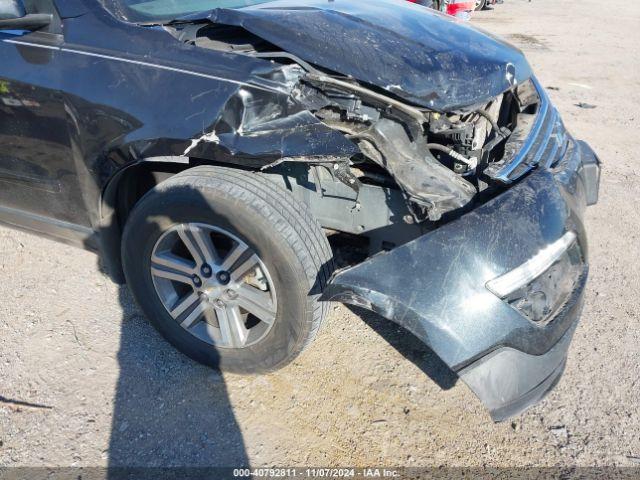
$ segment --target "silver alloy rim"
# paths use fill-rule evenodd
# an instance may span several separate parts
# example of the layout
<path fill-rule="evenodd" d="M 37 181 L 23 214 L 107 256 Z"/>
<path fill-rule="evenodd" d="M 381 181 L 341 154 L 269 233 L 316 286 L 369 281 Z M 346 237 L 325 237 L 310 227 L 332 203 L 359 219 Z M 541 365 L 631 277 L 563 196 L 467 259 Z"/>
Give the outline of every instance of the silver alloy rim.
<path fill-rule="evenodd" d="M 244 242 L 224 229 L 200 223 L 178 224 L 162 235 L 154 245 L 151 261 L 151 274 L 154 286 L 160 300 L 171 317 L 190 333 L 203 341 L 221 348 L 245 348 L 258 342 L 266 336 L 273 326 L 276 316 L 277 304 L 274 286 L 266 267 L 252 249 Z"/>

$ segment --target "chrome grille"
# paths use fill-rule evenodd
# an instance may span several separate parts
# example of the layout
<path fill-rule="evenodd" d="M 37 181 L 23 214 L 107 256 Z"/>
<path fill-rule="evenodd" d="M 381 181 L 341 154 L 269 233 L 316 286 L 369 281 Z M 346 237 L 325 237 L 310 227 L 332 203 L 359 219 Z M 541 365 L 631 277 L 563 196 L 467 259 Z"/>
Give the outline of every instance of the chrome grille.
<path fill-rule="evenodd" d="M 557 111 L 551 104 L 544 90 L 534 78 L 534 82 L 540 98 L 540 106 L 534 123 L 530 132 L 519 150 L 507 150 L 505 157 L 501 162 L 491 165 L 485 173 L 495 179 L 505 183 L 510 183 L 521 177 L 536 166 L 551 167 L 558 162 L 566 152 L 568 141 L 566 131 Z"/>

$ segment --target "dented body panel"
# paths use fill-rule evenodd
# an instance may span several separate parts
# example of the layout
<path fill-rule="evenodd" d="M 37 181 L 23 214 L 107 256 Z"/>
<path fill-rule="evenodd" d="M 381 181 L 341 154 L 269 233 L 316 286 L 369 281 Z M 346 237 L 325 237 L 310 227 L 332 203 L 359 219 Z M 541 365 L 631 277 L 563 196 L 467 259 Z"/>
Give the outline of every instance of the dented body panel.
<path fill-rule="evenodd" d="M 110 14 L 95 0 L 58 0 L 60 33 L 0 31 L 0 222 L 102 252 L 106 263 L 117 272 L 120 260 L 120 231 L 137 199 L 164 178 L 197 164 L 224 164 L 272 176 L 309 207 L 323 227 L 369 238 L 372 252 L 391 250 L 335 275 L 324 298 L 365 306 L 400 324 L 419 337 L 471 386 L 497 419 L 503 419 L 543 396 L 559 376 L 581 305 L 588 264 L 582 210 L 597 200 L 599 163 L 588 147 L 571 139 L 520 51 L 480 30 L 409 2 L 345 0 L 276 1 L 241 9 L 218 9 L 177 19 L 169 24 L 136 25 Z M 541 304 L 510 291 L 501 298 L 486 288 L 486 283 L 525 264 L 568 231 L 576 232 L 585 267 L 561 313 L 542 327 L 525 316 Z"/>
<path fill-rule="evenodd" d="M 64 221 L 85 229 L 97 229 L 101 224 L 100 204 L 103 191 L 120 169 L 149 158 L 190 155 L 213 161 L 259 167 L 284 157 L 329 156 L 347 158 L 359 150 L 340 133 L 330 129 L 289 98 L 294 81 L 283 66 L 264 60 L 191 47 L 178 42 L 163 29 L 143 28 L 118 21 L 94 1 L 77 1 L 77 8 L 63 7 L 63 13 L 80 15 L 64 20 L 63 37 L 51 44 L 52 38 L 33 33 L 15 34 L 0 31 L 0 46 L 3 60 L 0 75 L 7 91 L 4 96 L 44 104 L 47 108 L 20 105 L 20 112 L 48 116 L 56 125 L 56 143 L 67 151 L 60 156 L 70 159 L 69 164 L 56 166 L 38 159 L 37 152 L 46 141 L 32 138 L 32 125 L 16 132 L 14 121 L 17 111 L 4 111 L 1 125 L 16 147 L 4 151 L 7 156 L 42 166 L 25 173 L 17 196 L 14 187 L 5 188 L 4 205 L 40 216 L 47 229 L 47 220 L 62 215 Z M 38 185 L 58 182 L 64 177 L 62 188 L 46 202 L 30 202 L 29 192 Z M 74 207 L 80 200 L 88 213 Z M 27 82 L 36 82 L 36 92 Z M 25 145 L 32 145 L 33 151 L 25 151 Z"/>
<path fill-rule="evenodd" d="M 489 202 L 460 218 L 390 252 L 377 255 L 359 265 L 336 273 L 325 293 L 325 299 L 358 305 L 372 310 L 404 327 L 423 341 L 453 370 L 461 374 L 491 410 L 496 420 L 501 420 L 529 406 L 531 398 L 539 399 L 546 391 L 526 396 L 551 375 L 561 373 L 570 338 L 581 311 L 588 268 L 587 240 L 582 217 L 586 205 L 594 202 L 588 193 L 598 189 L 598 160 L 587 145 L 571 140 L 572 146 L 560 163 L 551 169 L 541 169 Z M 583 270 L 563 308 L 549 324 L 543 327 L 529 320 L 486 288 L 487 282 L 518 267 L 568 231 L 576 232 L 583 257 Z M 495 356 L 504 351 L 512 351 L 536 364 L 536 375 L 530 375 L 525 368 L 502 368 L 503 359 Z M 473 370 L 486 362 L 490 354 L 496 364 L 492 383 L 476 380 Z M 561 342 L 560 354 L 554 347 Z"/>
<path fill-rule="evenodd" d="M 375 86 L 415 104 L 441 111 L 445 111 L 485 102 L 531 76 L 531 70 L 523 54 L 512 46 L 483 31 L 468 27 L 452 17 L 406 2 L 402 3 L 390 0 L 367 2 L 352 0 L 338 0 L 330 2 L 323 0 L 306 1 L 301 7 L 300 1 L 283 0 L 242 9 L 217 9 L 206 15 L 191 15 L 191 19 L 206 18 L 215 23 L 240 26 L 281 48 L 311 63 Z"/>

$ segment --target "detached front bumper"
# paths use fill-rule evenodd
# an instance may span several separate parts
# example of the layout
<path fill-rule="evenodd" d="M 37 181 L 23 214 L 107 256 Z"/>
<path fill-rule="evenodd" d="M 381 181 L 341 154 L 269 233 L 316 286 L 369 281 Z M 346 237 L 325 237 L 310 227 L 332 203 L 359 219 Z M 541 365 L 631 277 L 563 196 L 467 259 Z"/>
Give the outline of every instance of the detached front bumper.
<path fill-rule="evenodd" d="M 566 153 L 557 164 L 547 167 L 541 165 L 518 183 L 492 200 L 458 219 L 390 252 L 377 255 L 354 267 L 337 272 L 324 293 L 324 300 L 339 301 L 365 307 L 405 327 L 431 348 L 474 392 L 487 407 L 495 421 L 501 421 L 522 411 L 538 401 L 555 386 L 564 369 L 568 349 L 581 312 L 588 269 L 587 240 L 582 218 L 585 206 L 597 203 L 601 163 L 587 144 L 570 139 Z M 562 238 L 568 231 L 579 245 L 582 273 L 571 282 L 569 294 L 558 310 L 545 322 L 534 322 L 487 288 L 487 283 L 521 267 Z"/>

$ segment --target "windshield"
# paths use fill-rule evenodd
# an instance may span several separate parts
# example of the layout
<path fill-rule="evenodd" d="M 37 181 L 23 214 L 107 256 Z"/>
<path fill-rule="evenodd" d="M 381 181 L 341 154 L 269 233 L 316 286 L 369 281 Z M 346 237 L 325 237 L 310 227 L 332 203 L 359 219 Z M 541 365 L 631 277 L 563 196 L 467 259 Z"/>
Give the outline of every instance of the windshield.
<path fill-rule="evenodd" d="M 116 16 L 128 22 L 141 23 L 163 23 L 193 13 L 211 10 L 217 8 L 237 8 L 264 3 L 266 3 L 271 0 L 101 0 L 104 6 Z"/>

